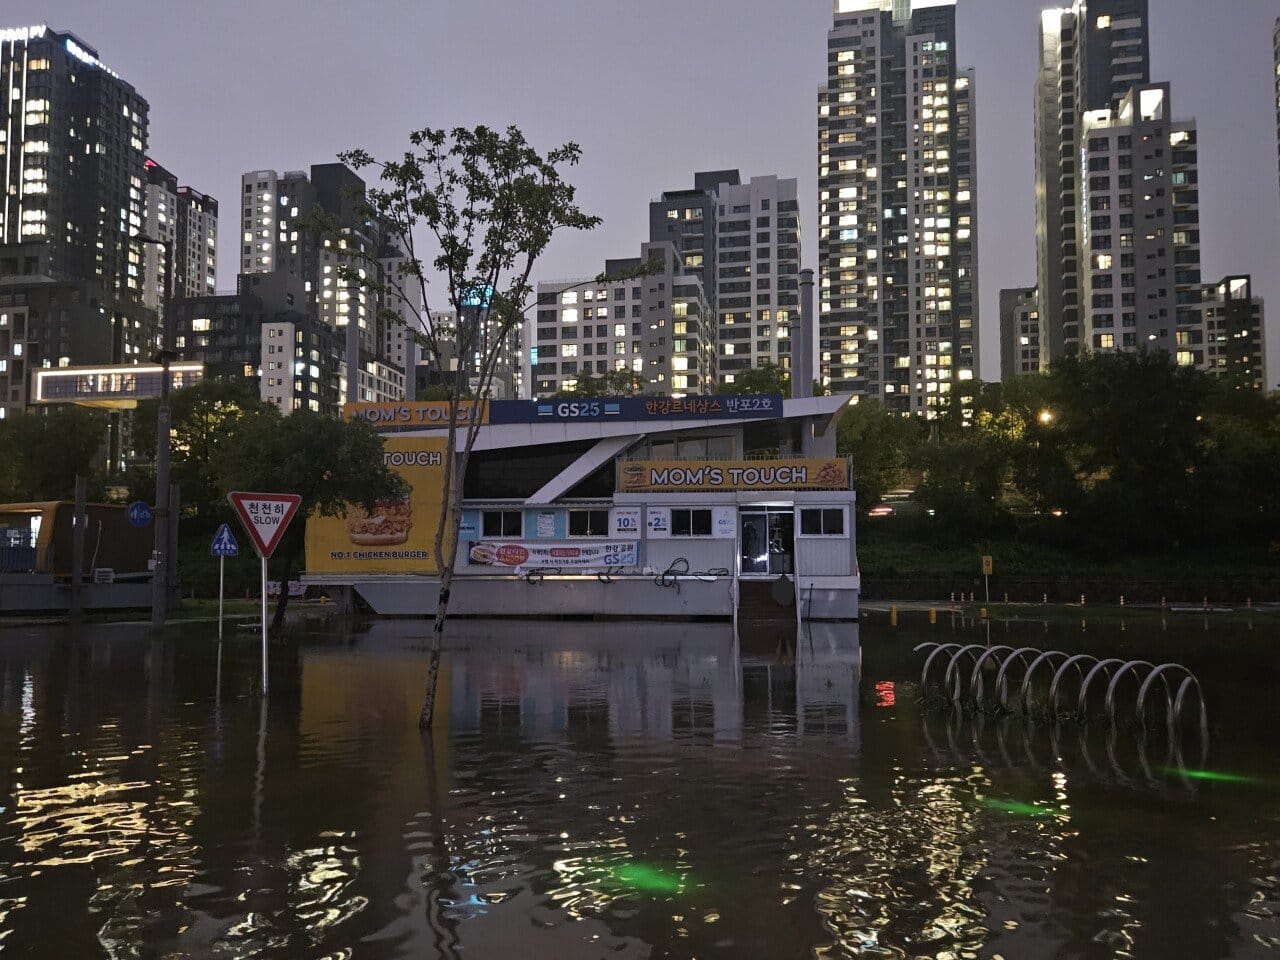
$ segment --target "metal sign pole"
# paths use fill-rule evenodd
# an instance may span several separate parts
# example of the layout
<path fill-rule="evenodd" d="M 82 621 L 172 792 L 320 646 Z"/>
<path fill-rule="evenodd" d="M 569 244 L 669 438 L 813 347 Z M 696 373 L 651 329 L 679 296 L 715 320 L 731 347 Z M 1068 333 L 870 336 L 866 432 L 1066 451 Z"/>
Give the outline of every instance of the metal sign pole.
<path fill-rule="evenodd" d="M 264 555 L 261 559 L 261 593 L 262 597 L 261 620 L 262 652 L 262 685 L 264 697 L 268 691 L 268 649 L 267 640 L 268 636 L 267 603 L 268 596 L 267 591 L 267 559 Z"/>
<path fill-rule="evenodd" d="M 268 561 L 301 503 L 301 496 L 296 494 L 258 493 L 231 491 L 227 498 L 238 515 L 261 560 L 261 601 L 262 687 L 264 698 L 268 691 Z"/>
<path fill-rule="evenodd" d="M 218 618 L 218 637 L 219 641 L 223 641 L 224 593 L 225 571 L 225 556 L 220 556 L 219 595 Z"/>

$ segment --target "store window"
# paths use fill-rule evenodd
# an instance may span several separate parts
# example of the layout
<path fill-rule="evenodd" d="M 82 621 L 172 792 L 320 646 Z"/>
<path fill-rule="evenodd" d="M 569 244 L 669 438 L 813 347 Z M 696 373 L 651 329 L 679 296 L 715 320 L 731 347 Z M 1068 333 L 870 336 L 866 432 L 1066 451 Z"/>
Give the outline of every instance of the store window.
<path fill-rule="evenodd" d="M 484 510 L 482 514 L 482 534 L 486 537 L 520 538 L 522 534 L 522 510 Z"/>
<path fill-rule="evenodd" d="M 569 514 L 569 535 L 573 537 L 604 537 L 608 535 L 609 529 L 609 511 L 605 509 L 570 509 Z"/>
<path fill-rule="evenodd" d="M 845 509 L 838 508 L 801 508 L 801 536 L 845 536 Z"/>
<path fill-rule="evenodd" d="M 708 508 L 672 508 L 671 513 L 671 535 L 676 537 L 703 536 L 712 536 L 712 510 Z"/>

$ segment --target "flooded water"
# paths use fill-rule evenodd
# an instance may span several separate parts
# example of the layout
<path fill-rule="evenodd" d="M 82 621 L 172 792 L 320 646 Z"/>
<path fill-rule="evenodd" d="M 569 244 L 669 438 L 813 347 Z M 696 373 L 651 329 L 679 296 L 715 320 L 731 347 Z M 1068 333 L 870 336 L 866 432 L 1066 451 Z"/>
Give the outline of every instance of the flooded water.
<path fill-rule="evenodd" d="M 1280 620 L 1214 628 L 1198 617 L 1142 624 L 992 625 L 990 642 L 1185 663 L 1199 674 L 1209 706 L 1209 755 L 1189 736 L 1181 767 L 1157 740 L 1141 751 L 1138 730 L 955 714 L 920 704 L 918 642 L 988 642 L 988 626 L 912 617 L 895 629 L 879 617 L 741 648 L 726 625 L 462 624 L 442 670 L 443 722 L 426 738 L 415 727 L 425 660 L 421 625 L 403 622 L 321 627 L 273 651 L 270 700 L 256 695 L 260 661 L 251 632 L 218 646 L 209 628 L 188 627 L 159 642 L 138 626 L 0 630 L 0 954 L 31 957 L 515 958 L 1167 958 L 1268 957 L 1280 955 L 1280 701 Z"/>

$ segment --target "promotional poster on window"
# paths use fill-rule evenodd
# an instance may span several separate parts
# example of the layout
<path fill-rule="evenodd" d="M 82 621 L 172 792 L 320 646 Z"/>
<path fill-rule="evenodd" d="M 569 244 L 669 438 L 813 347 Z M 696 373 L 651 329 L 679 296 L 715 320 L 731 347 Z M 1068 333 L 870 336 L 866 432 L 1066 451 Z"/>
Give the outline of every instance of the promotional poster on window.
<path fill-rule="evenodd" d="M 639 565 L 639 546 L 637 541 L 582 544 L 576 543 L 552 543 L 520 541 L 483 540 L 467 542 L 467 561 L 469 566 L 505 569 L 538 568 L 574 570 L 602 570 L 610 568 L 635 566 Z"/>

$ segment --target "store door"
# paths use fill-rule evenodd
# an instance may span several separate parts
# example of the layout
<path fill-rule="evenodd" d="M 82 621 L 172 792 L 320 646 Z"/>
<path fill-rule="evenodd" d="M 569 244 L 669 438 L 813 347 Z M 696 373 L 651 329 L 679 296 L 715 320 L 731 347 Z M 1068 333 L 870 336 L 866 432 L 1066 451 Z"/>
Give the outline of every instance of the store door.
<path fill-rule="evenodd" d="M 746 577 L 776 577 L 784 574 L 790 576 L 794 571 L 794 510 L 789 508 L 763 508 L 745 509 L 740 512 L 740 574 Z"/>

